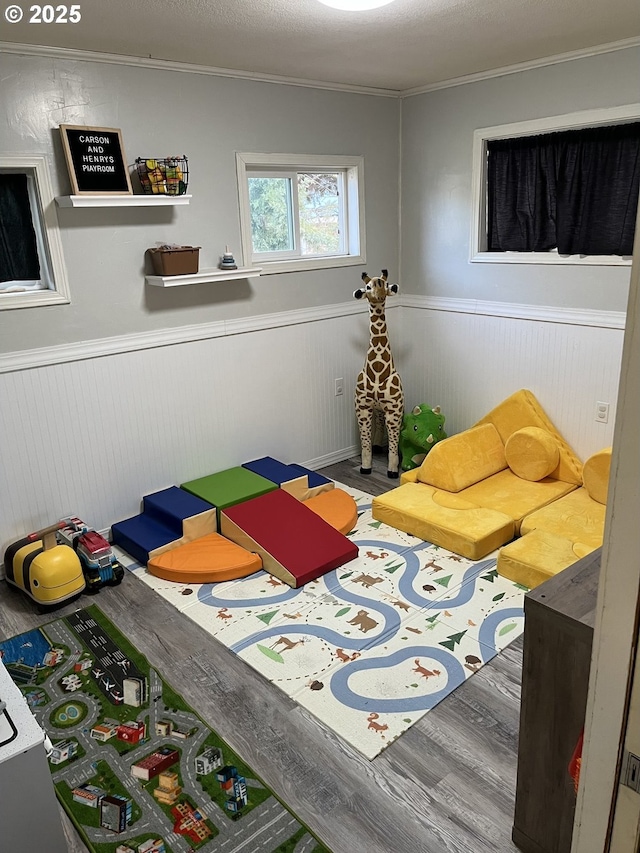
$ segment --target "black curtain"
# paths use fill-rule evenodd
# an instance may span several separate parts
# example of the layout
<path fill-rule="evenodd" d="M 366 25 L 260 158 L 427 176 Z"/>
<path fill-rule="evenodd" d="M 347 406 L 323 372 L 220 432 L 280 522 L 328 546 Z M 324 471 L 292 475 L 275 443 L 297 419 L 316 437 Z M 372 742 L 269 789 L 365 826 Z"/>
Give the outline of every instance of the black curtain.
<path fill-rule="evenodd" d="M 640 123 L 591 128 L 513 139 L 490 141 L 488 145 L 488 251 L 546 251 L 556 247 L 560 254 L 606 255 L 632 255 L 640 183 Z"/>
<path fill-rule="evenodd" d="M 0 173 L 0 281 L 23 280 L 38 280 L 40 276 L 40 268 L 32 217 L 26 175 L 10 173 Z"/>

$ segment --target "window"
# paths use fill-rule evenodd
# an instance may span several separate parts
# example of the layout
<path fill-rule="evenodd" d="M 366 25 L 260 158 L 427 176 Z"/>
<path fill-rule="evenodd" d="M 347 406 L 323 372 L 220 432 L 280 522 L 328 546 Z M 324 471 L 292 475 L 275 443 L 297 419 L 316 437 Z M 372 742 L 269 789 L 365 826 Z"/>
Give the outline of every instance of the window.
<path fill-rule="evenodd" d="M 31 307 L 70 302 L 52 190 L 45 159 L 38 156 L 1 156 L 0 161 L 0 310 Z"/>
<path fill-rule="evenodd" d="M 640 122 L 640 104 L 479 130 L 474 134 L 474 211 L 471 240 L 471 260 L 488 262 L 622 265 L 630 265 L 640 178 Z"/>
<path fill-rule="evenodd" d="M 363 161 L 360 157 L 236 154 L 241 218 L 242 244 L 245 264 L 261 266 L 263 273 L 314 269 L 364 263 Z"/>

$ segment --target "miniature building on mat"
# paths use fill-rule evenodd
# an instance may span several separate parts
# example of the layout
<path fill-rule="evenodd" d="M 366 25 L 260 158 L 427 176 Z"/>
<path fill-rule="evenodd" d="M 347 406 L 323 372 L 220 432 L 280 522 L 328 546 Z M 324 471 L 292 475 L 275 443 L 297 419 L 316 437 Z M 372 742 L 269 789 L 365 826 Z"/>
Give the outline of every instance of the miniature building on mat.
<path fill-rule="evenodd" d="M 143 781 L 149 781 L 178 762 L 180 758 L 179 753 L 167 746 L 163 746 L 158 750 L 150 755 L 142 759 L 131 766 L 131 775 Z"/>

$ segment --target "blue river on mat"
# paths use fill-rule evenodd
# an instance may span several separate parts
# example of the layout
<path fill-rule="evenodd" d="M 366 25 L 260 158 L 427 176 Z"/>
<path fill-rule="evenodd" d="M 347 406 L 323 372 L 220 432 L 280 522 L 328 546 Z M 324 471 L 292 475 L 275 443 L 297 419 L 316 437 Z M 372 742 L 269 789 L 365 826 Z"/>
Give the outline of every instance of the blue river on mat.
<path fill-rule="evenodd" d="M 51 647 L 49 643 L 40 631 L 37 630 L 0 642 L 0 649 L 2 653 L 2 659 L 5 665 L 20 662 L 32 667 L 36 665 L 42 665 L 45 656 Z"/>

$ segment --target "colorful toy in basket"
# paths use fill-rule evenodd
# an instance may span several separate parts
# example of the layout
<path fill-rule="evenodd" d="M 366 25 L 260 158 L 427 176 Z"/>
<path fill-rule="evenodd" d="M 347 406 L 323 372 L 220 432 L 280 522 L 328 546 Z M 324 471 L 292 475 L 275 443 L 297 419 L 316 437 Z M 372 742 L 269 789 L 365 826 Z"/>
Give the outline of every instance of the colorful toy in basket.
<path fill-rule="evenodd" d="M 188 182 L 188 162 L 186 156 L 170 157 L 162 159 L 148 158 L 149 159 L 137 158 L 135 162 L 138 174 L 144 193 L 149 194 L 182 195 L 186 193 Z"/>
<path fill-rule="evenodd" d="M 411 412 L 404 415 L 402 429 L 400 434 L 399 445 L 401 457 L 401 465 L 403 472 L 420 466 L 433 446 L 439 441 L 447 437 L 444 427 L 445 417 L 441 412 L 440 405 L 432 408 L 425 404 L 414 407 Z"/>

